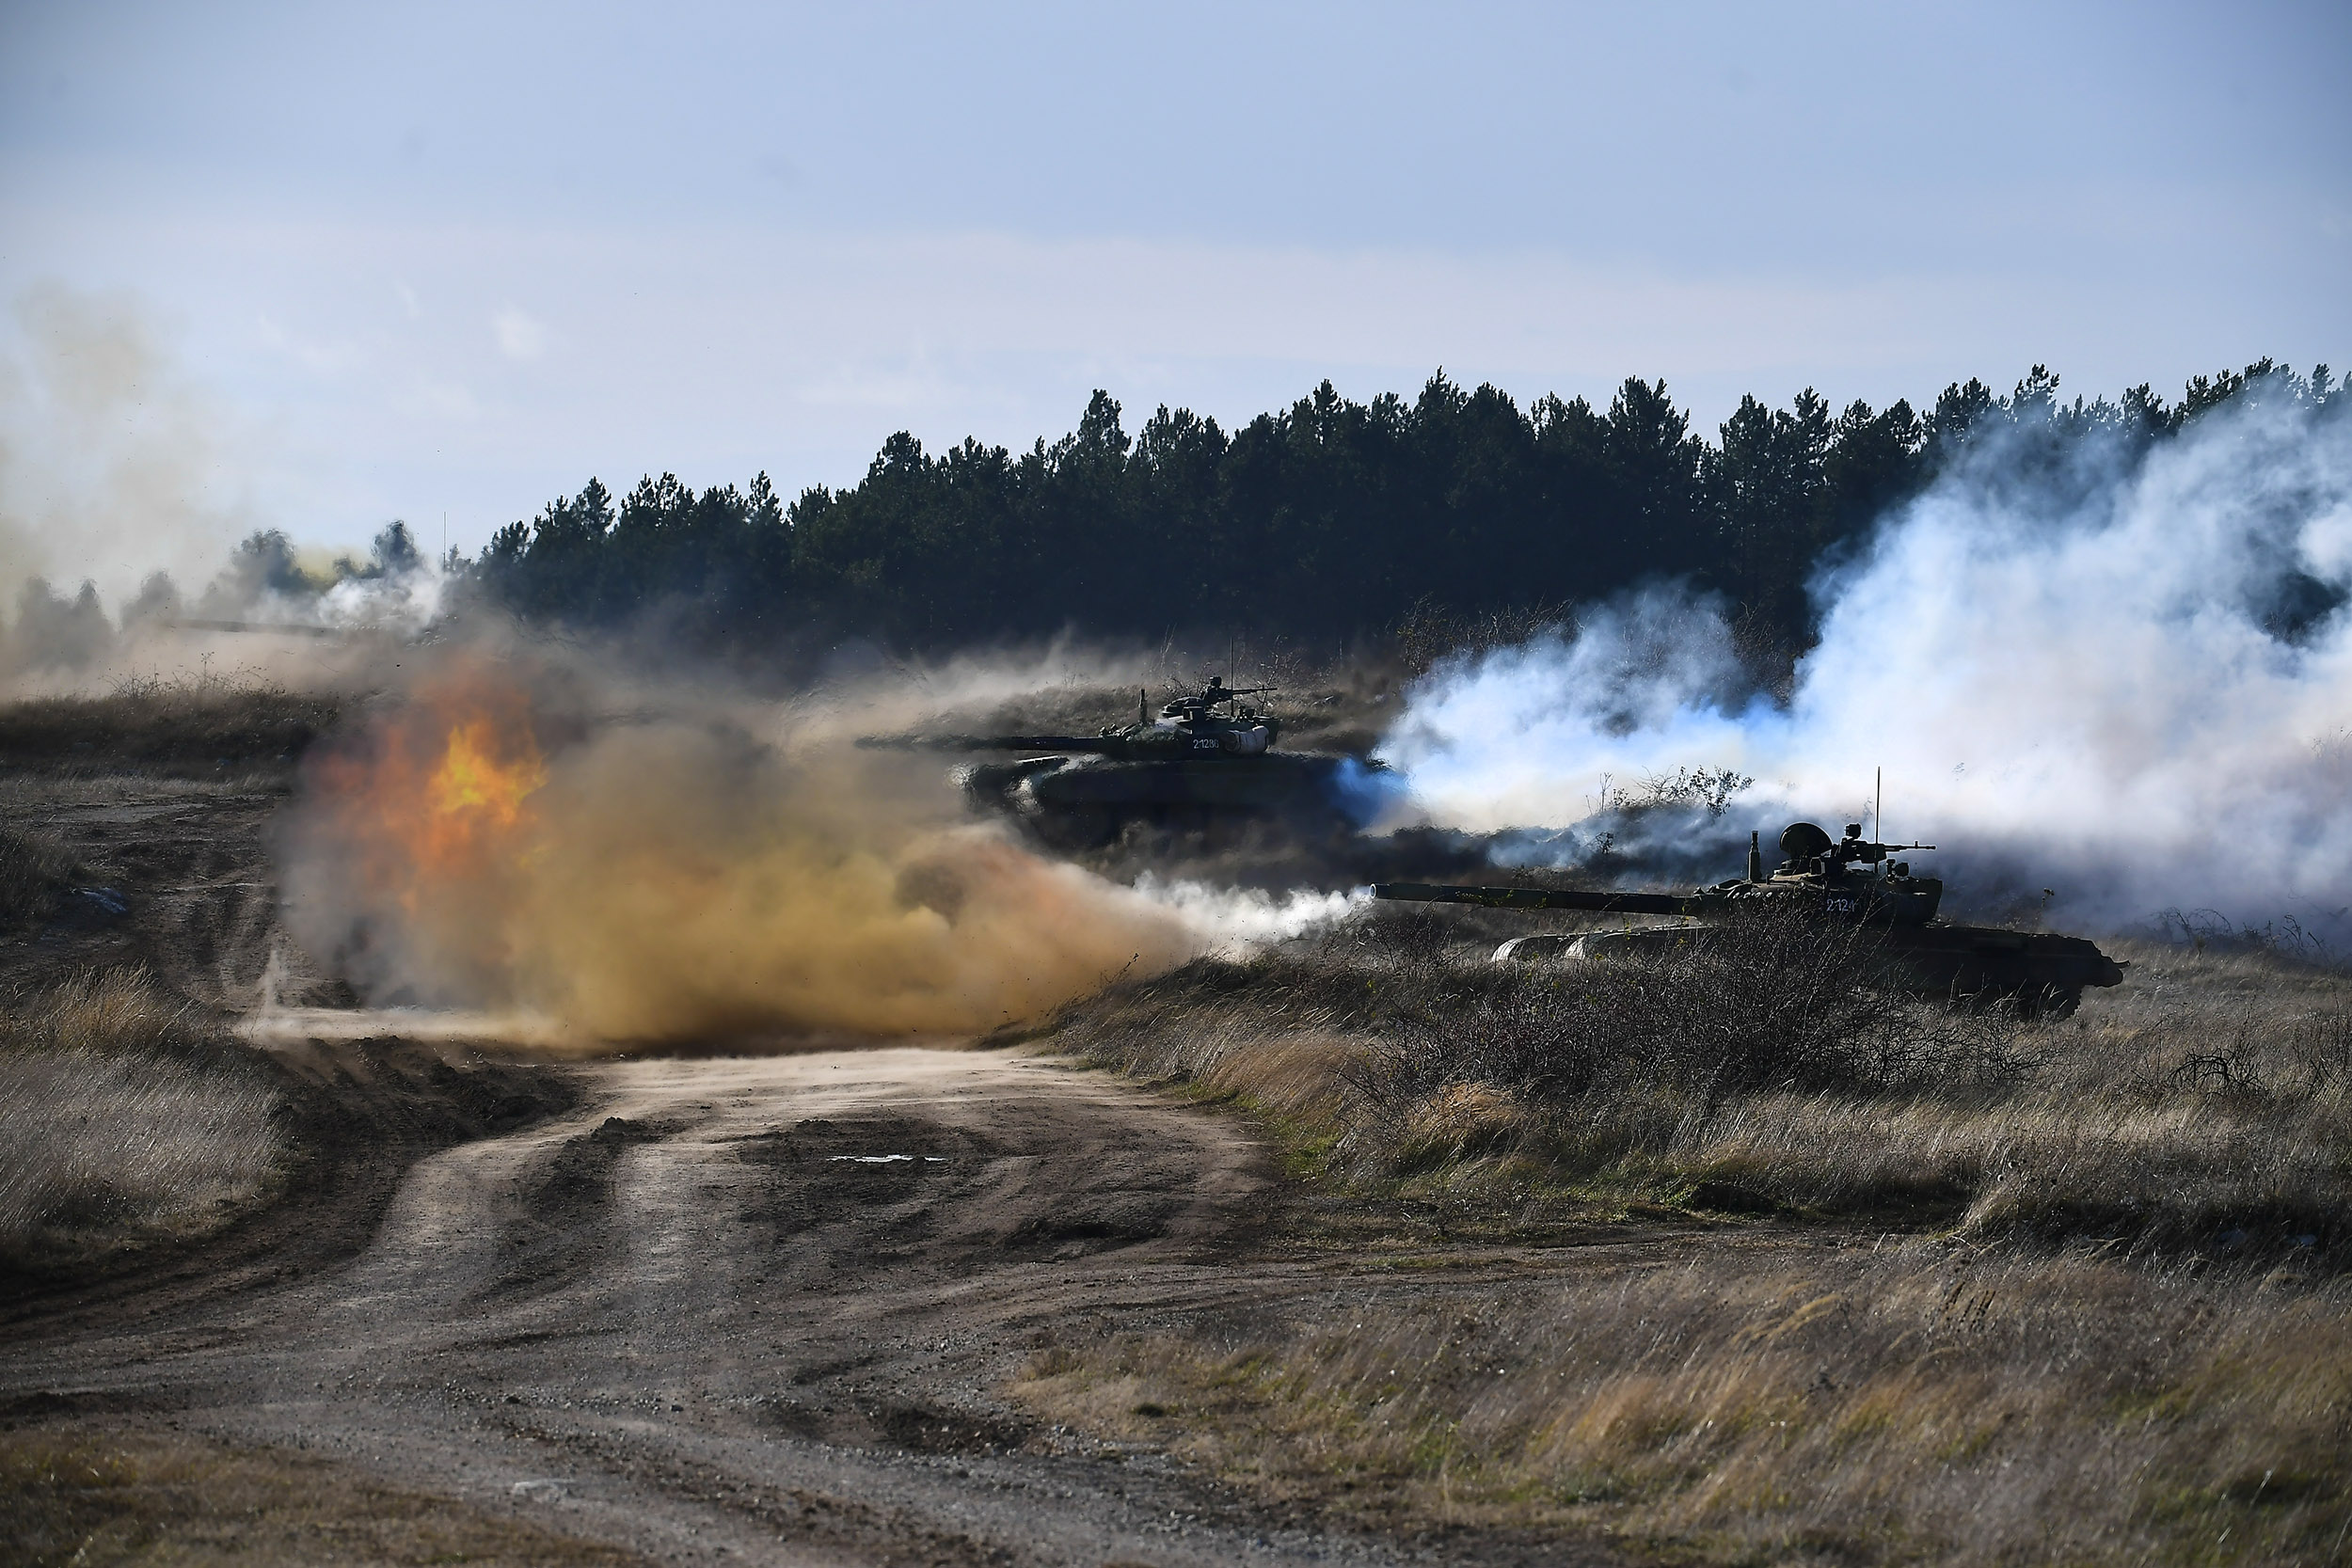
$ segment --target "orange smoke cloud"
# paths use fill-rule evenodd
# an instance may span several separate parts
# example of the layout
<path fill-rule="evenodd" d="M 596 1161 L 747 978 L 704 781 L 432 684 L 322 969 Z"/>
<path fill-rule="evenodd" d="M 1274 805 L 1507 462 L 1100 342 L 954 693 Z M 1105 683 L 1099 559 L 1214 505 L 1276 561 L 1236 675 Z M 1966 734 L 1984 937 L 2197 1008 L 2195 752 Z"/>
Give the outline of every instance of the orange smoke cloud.
<path fill-rule="evenodd" d="M 588 723 L 533 687 L 547 683 L 458 657 L 343 740 L 314 768 L 281 838 L 294 932 L 314 953 L 337 958 L 373 1000 L 532 1010 L 596 1040 L 675 1039 L 800 1031 L 968 1033 L 1048 1011 L 1131 964 L 1156 969 L 1196 951 L 1198 939 L 1168 911 L 1073 866 L 1040 860 L 988 828 L 963 823 L 937 767 L 922 759 L 762 740 L 719 717 Z"/>

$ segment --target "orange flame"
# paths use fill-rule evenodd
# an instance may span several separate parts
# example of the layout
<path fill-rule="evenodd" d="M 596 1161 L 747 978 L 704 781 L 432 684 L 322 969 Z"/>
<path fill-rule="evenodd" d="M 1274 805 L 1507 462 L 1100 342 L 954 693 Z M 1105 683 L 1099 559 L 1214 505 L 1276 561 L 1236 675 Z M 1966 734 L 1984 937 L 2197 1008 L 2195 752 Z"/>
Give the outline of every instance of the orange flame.
<path fill-rule="evenodd" d="M 407 704 L 371 728 L 365 745 L 326 757 L 316 777 L 320 794 L 334 815 L 352 855 L 352 871 L 365 888 L 415 913 L 421 900 L 446 891 L 480 896 L 482 879 L 516 866 L 527 856 L 536 824 L 531 802 L 548 778 L 525 693 L 477 670 L 462 670 L 421 688 Z"/>
<path fill-rule="evenodd" d="M 448 729 L 439 762 L 425 787 L 411 844 L 421 863 L 440 866 L 461 863 L 485 847 L 512 836 L 524 818 L 525 800 L 546 784 L 547 770 L 527 720 L 516 736 L 501 736 L 490 717 L 476 714 Z"/>

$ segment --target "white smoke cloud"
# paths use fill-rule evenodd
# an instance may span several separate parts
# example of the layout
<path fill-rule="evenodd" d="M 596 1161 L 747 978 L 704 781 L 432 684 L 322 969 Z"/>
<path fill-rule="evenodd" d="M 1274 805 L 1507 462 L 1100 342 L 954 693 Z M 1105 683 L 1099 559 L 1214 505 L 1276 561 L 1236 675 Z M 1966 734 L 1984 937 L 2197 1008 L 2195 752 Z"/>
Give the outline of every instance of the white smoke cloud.
<path fill-rule="evenodd" d="M 1343 892 L 1295 890 L 1279 895 L 1263 890 L 1226 888 L 1188 879 L 1164 879 L 1147 871 L 1134 883 L 1134 892 L 1146 900 L 1176 914 L 1207 953 L 1225 958 L 1244 958 L 1264 946 L 1303 937 L 1336 924 L 1371 899 L 1368 887 Z"/>
<path fill-rule="evenodd" d="M 1979 453 L 1888 522 L 1860 558 L 1817 585 L 1824 622 L 1786 705 L 1744 694 L 1718 607 L 1655 592 L 1587 619 L 1579 636 L 1543 639 L 1427 676 L 1382 749 L 1436 820 L 1470 829 L 1571 829 L 1600 817 L 1612 789 L 1686 768 L 1733 768 L 1756 778 L 1720 824 L 1772 832 L 1790 817 L 1867 822 L 1874 768 L 1885 768 L 1889 832 L 1946 847 L 1931 863 L 1964 898 L 2058 888 L 2053 917 L 2114 927 L 2170 910 L 2216 911 L 2240 924 L 2288 917 L 2343 942 L 2352 922 L 2352 421 L 2341 404 L 2321 412 L 2233 406 L 2138 457 L 2111 443 L 2085 443 L 2054 471 L 2046 449 L 2015 444 Z"/>

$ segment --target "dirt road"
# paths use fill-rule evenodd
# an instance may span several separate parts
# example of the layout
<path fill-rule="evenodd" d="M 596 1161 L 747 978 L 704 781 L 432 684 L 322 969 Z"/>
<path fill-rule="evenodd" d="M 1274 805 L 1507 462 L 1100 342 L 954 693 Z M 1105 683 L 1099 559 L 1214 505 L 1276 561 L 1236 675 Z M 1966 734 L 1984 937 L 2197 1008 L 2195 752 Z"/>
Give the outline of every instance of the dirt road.
<path fill-rule="evenodd" d="M 298 1248 L 248 1290 L 162 1297 L 149 1307 L 33 1323 L 0 1363 L 0 1394 L 21 1408 L 169 1413 L 188 1430 L 317 1450 L 421 1491 L 532 1513 L 557 1528 L 675 1561 L 1181 1563 L 1401 1560 L 1397 1549 L 1269 1516 L 1160 1459 L 1037 1429 L 992 1393 L 1034 1352 L 1039 1337 L 1332 1289 L 1311 1260 L 1236 1263 L 1269 1185 L 1261 1152 L 1232 1121 L 1157 1100 L 1114 1079 L 1006 1053 L 898 1049 L 745 1059 L 623 1061 L 589 1068 L 589 1109 L 576 1117 L 448 1149 L 415 1165 L 358 1258 L 306 1270 Z M 1422 1560 L 1463 1555 L 1467 1543 L 1410 1554 Z"/>

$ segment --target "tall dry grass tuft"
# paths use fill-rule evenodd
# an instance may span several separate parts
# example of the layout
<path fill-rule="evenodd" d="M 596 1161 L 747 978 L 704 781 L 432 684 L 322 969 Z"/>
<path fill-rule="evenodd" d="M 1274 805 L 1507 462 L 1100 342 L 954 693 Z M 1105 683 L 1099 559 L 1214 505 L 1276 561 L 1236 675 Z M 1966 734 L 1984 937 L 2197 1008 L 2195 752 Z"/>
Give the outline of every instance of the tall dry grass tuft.
<path fill-rule="evenodd" d="M 12 1004 L 0 1018 L 0 1256 L 20 1267 L 42 1267 L 119 1245 L 205 1233 L 273 1189 L 285 1149 L 275 1114 L 279 1099 L 262 1075 L 232 1052 L 212 1049 L 183 1004 L 166 994 L 141 969 L 85 973 Z"/>
<path fill-rule="evenodd" d="M 199 1035 L 190 1005 L 165 992 L 142 965 L 82 971 L 24 999 L 8 1010 L 9 1045 L 56 1052 L 111 1054 L 125 1053 L 163 1053 L 189 1048 Z"/>
<path fill-rule="evenodd" d="M 2351 1515 L 2342 1426 L 2352 1399 L 2352 1292 L 2253 1275 L 2136 1268 L 2092 1252 L 2022 1257 L 1919 1242 L 1879 1249 L 1811 1247 L 1588 1263 L 1546 1276 L 1541 1290 L 1357 1278 L 1290 1315 L 1241 1314 L 1040 1356 L 1013 1392 L 1040 1414 L 1152 1442 L 1229 1475 L 1333 1507 L 1470 1523 L 1591 1528 L 1672 1548 L 1675 1560 L 1980 1562 L 2326 1561 Z"/>

